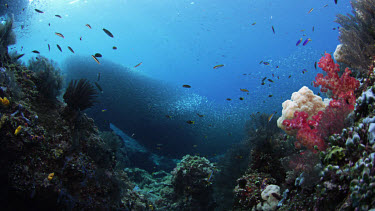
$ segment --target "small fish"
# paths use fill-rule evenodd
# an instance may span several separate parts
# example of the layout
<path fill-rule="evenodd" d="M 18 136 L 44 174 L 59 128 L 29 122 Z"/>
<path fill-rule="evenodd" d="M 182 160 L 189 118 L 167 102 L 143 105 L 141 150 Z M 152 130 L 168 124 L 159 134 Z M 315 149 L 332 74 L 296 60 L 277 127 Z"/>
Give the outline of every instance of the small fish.
<path fill-rule="evenodd" d="M 62 52 L 62 49 L 61 48 L 58 44 L 56 45 L 58 49 Z"/>
<path fill-rule="evenodd" d="M 276 66 L 276 68 L 279 68 L 279 66 Z"/>
<path fill-rule="evenodd" d="M 100 92 L 103 92 L 102 87 L 96 82 L 94 82 L 94 83 Z"/>
<path fill-rule="evenodd" d="M 106 112 L 108 110 L 106 109 L 102 109 L 102 112 Z"/>
<path fill-rule="evenodd" d="M 104 28 L 103 27 L 103 31 L 110 37 L 113 38 L 114 37 L 112 33 L 108 30 Z"/>
<path fill-rule="evenodd" d="M 138 64 L 134 66 L 134 68 L 138 67 L 144 62 L 142 62 L 138 63 Z"/>
<path fill-rule="evenodd" d="M 18 126 L 15 131 L 14 134 L 17 135 L 21 132 L 22 127 L 20 126 Z"/>
<path fill-rule="evenodd" d="M 15 59 L 17 60 L 24 56 L 26 54 L 22 54 L 18 55 Z"/>
<path fill-rule="evenodd" d="M 291 78 L 291 75 L 289 75 L 288 78 Z"/>
<path fill-rule="evenodd" d="M 98 76 L 98 77 L 97 81 L 101 81 L 100 80 L 101 73 L 99 71 Z"/>
<path fill-rule="evenodd" d="M 303 42 L 303 46 L 307 45 L 308 42 L 312 40 L 309 38 L 308 38 Z"/>
<path fill-rule="evenodd" d="M 324 8 L 328 6 L 328 4 L 327 4 L 323 6 Z"/>
<path fill-rule="evenodd" d="M 73 53 L 75 53 L 73 49 L 69 46 L 68 45 L 68 49 Z"/>
<path fill-rule="evenodd" d="M 263 63 L 263 60 L 262 60 L 258 63 L 261 64 Z"/>
<path fill-rule="evenodd" d="M 302 42 L 302 38 L 301 38 L 297 41 L 296 46 L 297 46 Z"/>
<path fill-rule="evenodd" d="M 187 88 L 191 88 L 191 86 L 189 85 L 182 85 L 182 87 Z"/>
<path fill-rule="evenodd" d="M 264 81 L 263 83 L 262 81 L 261 85 L 265 85 Z"/>
<path fill-rule="evenodd" d="M 54 173 L 50 173 L 47 178 L 49 181 L 53 179 L 54 175 Z"/>
<path fill-rule="evenodd" d="M 94 60 L 99 64 L 100 64 L 99 60 L 93 55 L 91 55 Z"/>
<path fill-rule="evenodd" d="M 187 122 L 186 120 L 186 123 L 191 124 L 195 124 L 195 121 L 188 120 Z"/>
<path fill-rule="evenodd" d="M 63 18 L 59 15 L 55 15 L 56 17 L 61 18 Z"/>
<path fill-rule="evenodd" d="M 200 117 L 204 117 L 205 116 L 198 113 L 195 113 Z"/>
<path fill-rule="evenodd" d="M 272 79 L 268 79 L 268 81 L 273 83 L 274 81 Z"/>
<path fill-rule="evenodd" d="M 210 181 L 214 172 L 214 170 L 212 170 L 208 175 L 207 179 L 206 180 L 207 182 L 211 182 Z"/>
<path fill-rule="evenodd" d="M 333 28 L 333 30 L 336 30 L 336 28 Z"/>
<path fill-rule="evenodd" d="M 230 98 L 225 99 L 228 101 L 229 101 L 233 100 Z"/>
<path fill-rule="evenodd" d="M 272 95 L 272 94 L 268 96 L 270 97 L 274 96 Z"/>
<path fill-rule="evenodd" d="M 314 9 L 315 8 L 311 8 L 308 13 L 308 14 L 312 12 Z"/>
<path fill-rule="evenodd" d="M 49 26 L 52 24 L 48 23 L 48 27 Z"/>
<path fill-rule="evenodd" d="M 317 68 L 317 62 L 315 60 L 314 67 L 316 70 Z"/>
<path fill-rule="evenodd" d="M 217 69 L 220 68 L 224 66 L 223 64 L 220 64 L 215 66 L 214 65 L 213 69 Z"/>
<path fill-rule="evenodd" d="M 6 6 L 4 7 L 9 8 L 9 5 L 7 4 L 4 5 Z"/>
<path fill-rule="evenodd" d="M 314 33 L 314 27 L 313 25 L 312 30 Z"/>
<path fill-rule="evenodd" d="M 91 29 L 93 28 L 89 25 L 91 24 L 87 24 L 84 26 L 86 26 L 90 29 Z"/>
<path fill-rule="evenodd" d="M 267 78 L 268 77 L 264 77 L 262 80 L 263 83 Z"/>
<path fill-rule="evenodd" d="M 334 0 L 335 4 L 337 4 L 338 0 Z"/>
<path fill-rule="evenodd" d="M 256 23 L 257 22 L 253 22 L 252 25 L 255 25 Z"/>
<path fill-rule="evenodd" d="M 103 56 L 99 53 L 96 53 L 94 56 L 98 58 Z"/>
<path fill-rule="evenodd" d="M 275 35 L 275 30 L 273 25 L 272 27 L 272 30 Z"/>
<path fill-rule="evenodd" d="M 305 69 L 303 69 L 302 73 L 304 74 L 304 73 L 308 71 Z"/>
<path fill-rule="evenodd" d="M 31 52 L 38 54 L 40 54 L 40 52 L 36 50 L 34 50 Z"/>
<path fill-rule="evenodd" d="M 40 13 L 44 13 L 44 12 L 38 9 L 35 9 L 36 12 Z"/>
<path fill-rule="evenodd" d="M 271 63 L 267 62 L 263 62 L 264 65 L 269 65 Z"/>
<path fill-rule="evenodd" d="M 48 49 L 50 52 L 50 45 L 48 43 Z"/>
<path fill-rule="evenodd" d="M 80 41 L 82 41 L 82 35 L 80 38 Z"/>
<path fill-rule="evenodd" d="M 113 50 L 117 50 L 117 47 L 115 46 L 112 47 Z"/>
<path fill-rule="evenodd" d="M 321 96 L 321 94 L 322 93 L 318 92 L 318 96 Z"/>
<path fill-rule="evenodd" d="M 240 97 L 239 100 L 244 100 L 244 98 L 242 97 Z"/>
<path fill-rule="evenodd" d="M 24 29 L 24 25 L 21 25 L 21 29 Z"/>
<path fill-rule="evenodd" d="M 240 91 L 245 92 L 249 92 L 249 90 L 245 89 L 241 89 L 240 87 Z"/>
<path fill-rule="evenodd" d="M 165 117 L 170 119 L 172 116 L 168 115 L 165 115 Z"/>
<path fill-rule="evenodd" d="M 63 34 L 56 32 L 55 33 L 56 35 L 60 37 L 64 38 Z"/>
<path fill-rule="evenodd" d="M 274 113 L 272 113 L 268 118 L 268 124 L 272 119 L 273 117 L 276 112 Z"/>

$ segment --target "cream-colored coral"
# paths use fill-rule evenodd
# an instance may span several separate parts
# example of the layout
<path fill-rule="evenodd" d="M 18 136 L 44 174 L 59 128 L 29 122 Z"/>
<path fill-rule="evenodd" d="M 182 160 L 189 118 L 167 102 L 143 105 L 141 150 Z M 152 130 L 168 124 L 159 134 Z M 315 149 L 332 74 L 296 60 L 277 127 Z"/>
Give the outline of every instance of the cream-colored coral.
<path fill-rule="evenodd" d="M 295 135 L 297 131 L 293 131 L 293 130 L 288 131 L 286 130 L 284 125 L 282 124 L 284 120 L 289 119 L 293 119 L 295 111 L 299 111 L 299 112 L 303 111 L 307 113 L 311 119 L 311 116 L 316 115 L 319 111 L 323 111 L 325 109 L 326 105 L 323 101 L 321 97 L 314 94 L 308 87 L 304 86 L 297 92 L 294 92 L 292 95 L 291 100 L 286 100 L 282 105 L 283 109 L 282 112 L 282 116 L 277 120 L 277 124 L 279 128 L 283 129 L 288 135 Z"/>
<path fill-rule="evenodd" d="M 335 60 L 337 61 L 335 62 L 343 62 L 343 52 L 342 50 L 343 44 L 338 44 L 340 45 L 337 45 L 336 49 L 333 55 Z"/>
<path fill-rule="evenodd" d="M 257 204 L 256 210 L 268 211 L 272 211 L 276 210 L 279 201 L 277 198 L 281 197 L 280 196 L 280 187 L 277 185 L 269 185 L 262 191 L 261 195 L 262 199 L 266 201 L 262 203 Z M 276 195 L 280 197 L 276 197 L 275 197 Z"/>

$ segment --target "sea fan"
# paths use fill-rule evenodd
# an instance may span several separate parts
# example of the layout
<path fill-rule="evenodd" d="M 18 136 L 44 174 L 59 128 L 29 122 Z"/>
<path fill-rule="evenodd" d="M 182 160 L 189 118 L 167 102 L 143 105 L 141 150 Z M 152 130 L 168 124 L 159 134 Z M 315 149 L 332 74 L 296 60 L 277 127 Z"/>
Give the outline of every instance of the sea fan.
<path fill-rule="evenodd" d="M 349 14 L 345 15 L 339 14 L 335 22 L 339 23 L 342 27 L 340 29 L 340 34 L 339 39 L 342 44 L 341 50 L 340 54 L 342 54 L 340 61 L 354 68 L 359 68 L 361 72 L 366 73 L 371 63 L 372 57 L 375 56 L 375 0 L 356 0 L 351 2 L 353 10 L 352 11 L 353 15 Z"/>
<path fill-rule="evenodd" d="M 96 102 L 95 99 L 96 98 L 98 94 L 95 88 L 90 83 L 87 79 L 80 79 L 77 83 L 77 80 L 72 80 L 69 84 L 63 97 L 65 102 L 67 103 L 68 107 L 74 110 L 84 110 L 92 106 Z"/>
<path fill-rule="evenodd" d="M 58 68 L 57 63 L 42 56 L 40 56 L 36 59 L 33 58 L 29 60 L 29 63 L 28 68 L 36 73 L 37 81 L 36 85 L 39 92 L 45 97 L 49 99 L 55 100 L 57 96 L 59 96 L 61 92 L 60 91 L 63 85 L 63 78 L 60 73 L 62 71 Z"/>

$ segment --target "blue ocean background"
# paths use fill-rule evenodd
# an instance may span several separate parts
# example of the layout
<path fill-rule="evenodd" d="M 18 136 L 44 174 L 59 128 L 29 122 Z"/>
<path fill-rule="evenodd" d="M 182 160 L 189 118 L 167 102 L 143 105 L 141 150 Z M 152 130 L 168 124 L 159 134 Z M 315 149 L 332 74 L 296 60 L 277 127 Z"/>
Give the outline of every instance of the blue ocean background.
<path fill-rule="evenodd" d="M 342 1 L 336 5 L 333 0 L 289 0 L 277 1 L 233 0 L 229 1 L 217 0 L 100 0 L 70 0 L 66 1 L 40 0 L 31 1 L 15 20 L 17 43 L 12 49 L 26 54 L 21 60 L 25 62 L 35 55 L 30 52 L 37 49 L 40 54 L 57 62 L 62 69 L 64 75 L 69 79 L 67 59 L 77 56 L 99 68 L 109 62 L 128 68 L 134 73 L 172 87 L 162 91 L 163 95 L 169 91 L 182 96 L 199 96 L 203 103 L 189 113 L 184 113 L 183 120 L 178 119 L 193 135 L 208 136 L 206 140 L 198 139 L 187 142 L 165 137 L 153 142 L 155 144 L 171 144 L 170 148 L 165 151 L 152 147 L 151 140 L 140 142 L 156 153 L 177 158 L 186 153 L 194 153 L 212 156 L 223 153 L 232 145 L 242 140 L 245 135 L 244 127 L 251 114 L 257 112 L 269 114 L 276 112 L 281 115 L 282 102 L 290 98 L 292 93 L 299 90 L 303 86 L 309 86 L 316 94 L 319 90 L 311 85 L 317 73 L 323 72 L 319 69 L 315 70 L 314 63 L 318 61 L 324 52 L 333 53 L 338 43 L 338 24 L 334 22 L 336 15 L 349 13 L 351 9 L 349 1 Z M 117 115 L 121 107 L 119 104 L 117 110 L 95 107 L 88 112 L 93 115 Z M 90 56 L 96 53 L 101 53 L 105 61 L 99 65 Z M 85 72 L 86 77 L 95 82 L 98 71 Z M 103 94 L 106 98 L 116 98 L 116 92 L 109 92 L 104 89 Z M 305 46 L 295 44 L 300 38 L 312 40 Z M 163 124 L 166 120 L 159 116 L 149 117 L 154 121 Z M 102 31 L 104 27 L 113 33 L 114 38 L 109 37 Z M 274 80 L 261 85 L 263 77 Z M 127 125 L 122 128 L 129 136 L 133 136 L 131 130 L 126 131 Z M 197 116 L 197 110 L 206 116 L 201 119 Z M 62 33 L 66 38 L 57 37 L 54 32 Z M 69 52 L 67 45 L 74 49 L 75 54 Z M 224 64 L 223 68 L 213 69 L 218 64 Z M 187 120 L 195 120 L 195 124 L 186 124 Z M 183 88 L 183 84 L 191 85 L 191 89 Z M 126 103 L 138 103 L 133 98 Z M 248 89 L 249 93 L 240 92 L 240 89 Z M 101 114 L 101 109 L 108 109 L 107 113 Z M 62 47 L 62 53 L 57 49 L 56 44 Z M 176 138 L 186 134 L 174 134 Z M 213 129 L 208 128 L 209 124 L 214 124 Z M 37 13 L 35 8 L 45 12 Z M 93 29 L 84 26 L 89 23 Z M 133 67 L 141 62 L 140 67 Z M 103 81 L 107 75 L 102 74 Z M 113 45 L 119 49 L 113 50 Z M 117 90 L 122 93 L 127 90 Z M 269 62 L 269 66 L 262 63 Z M 170 114 L 164 112 L 162 116 Z M 47 45 L 51 46 L 50 52 Z M 116 126 L 121 126 L 119 121 Z"/>

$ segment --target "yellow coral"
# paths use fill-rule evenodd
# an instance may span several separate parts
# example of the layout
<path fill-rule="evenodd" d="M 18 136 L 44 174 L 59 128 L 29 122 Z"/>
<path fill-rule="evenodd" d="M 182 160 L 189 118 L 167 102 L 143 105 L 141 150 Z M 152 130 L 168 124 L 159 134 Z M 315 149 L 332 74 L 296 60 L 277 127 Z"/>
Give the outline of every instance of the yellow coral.
<path fill-rule="evenodd" d="M 16 135 L 18 135 L 20 132 L 22 128 L 21 126 L 18 126 L 14 133 Z"/>
<path fill-rule="evenodd" d="M 3 105 L 7 107 L 8 105 L 9 107 L 10 102 L 9 101 L 6 97 L 2 98 L 0 96 L 0 100 Z"/>
<path fill-rule="evenodd" d="M 48 179 L 49 181 L 53 179 L 54 175 L 54 173 L 50 173 L 48 176 Z"/>

